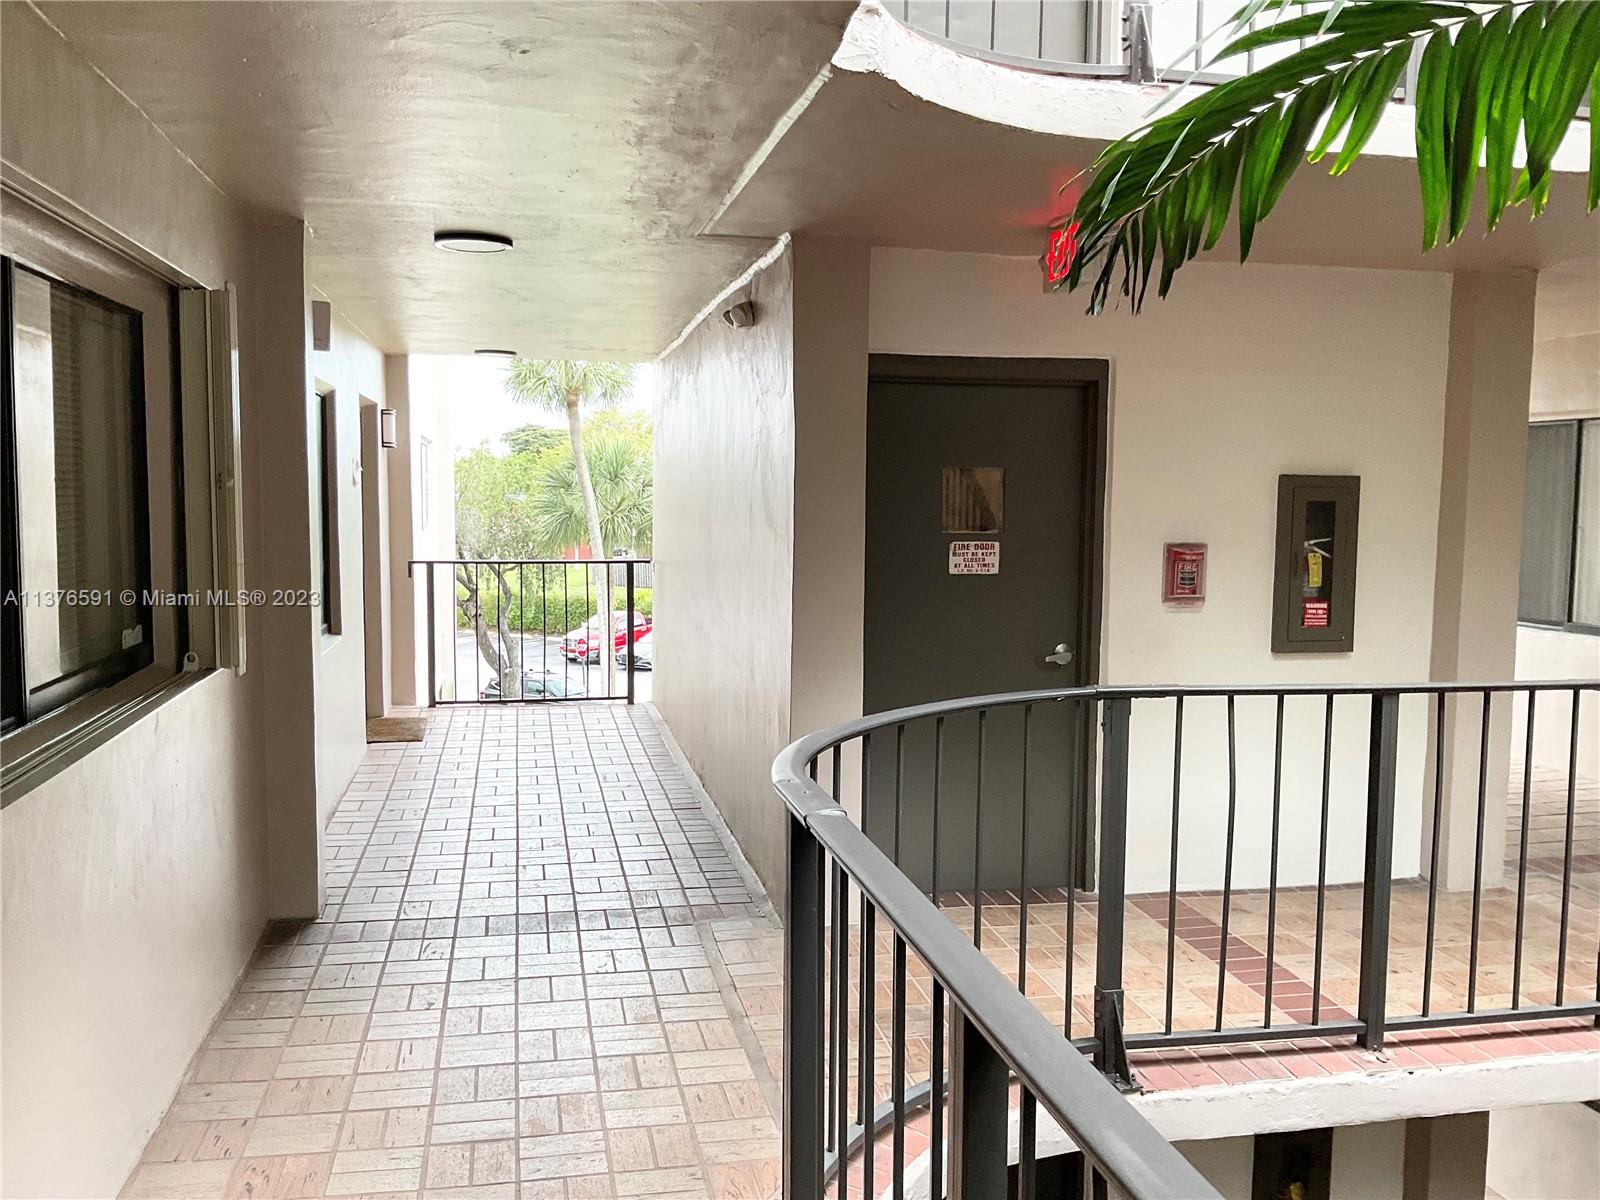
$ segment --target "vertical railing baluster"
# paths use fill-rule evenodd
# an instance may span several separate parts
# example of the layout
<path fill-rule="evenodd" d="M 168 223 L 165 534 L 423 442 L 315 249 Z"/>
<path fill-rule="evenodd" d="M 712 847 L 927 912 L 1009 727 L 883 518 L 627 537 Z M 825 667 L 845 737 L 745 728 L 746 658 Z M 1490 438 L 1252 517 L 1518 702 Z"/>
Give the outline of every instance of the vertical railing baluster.
<path fill-rule="evenodd" d="M 1433 806 L 1423 980 L 1422 991 L 1421 1015 L 1427 1017 L 1431 1011 L 1432 978 L 1435 949 L 1438 882 L 1443 810 L 1444 744 L 1446 717 L 1446 692 L 1440 691 L 1436 697 L 1434 720 L 1435 732 Z"/>
<path fill-rule="evenodd" d="M 897 930 L 893 935 L 893 949 L 891 991 L 891 1099 L 893 1114 L 892 1161 L 892 1200 L 904 1200 L 905 1132 L 906 999 L 907 947 Z"/>
<path fill-rule="evenodd" d="M 980 708 L 977 713 L 977 739 L 974 825 L 973 906 L 973 935 L 974 947 L 982 949 L 982 824 L 983 786 L 987 729 L 987 711 Z"/>
<path fill-rule="evenodd" d="M 630 559 L 624 564 L 627 613 L 625 619 L 624 644 L 626 648 L 626 703 L 633 706 L 636 698 L 635 683 L 635 608 L 636 601 L 635 582 L 635 563 Z"/>
<path fill-rule="evenodd" d="M 945 992 L 938 980 L 934 979 L 931 984 L 930 1005 L 931 1026 L 930 1041 L 930 1185 L 929 1196 L 935 1200 L 944 1196 L 943 1184 L 945 1172 L 944 1138 L 946 1104 L 944 1056 L 945 1044 Z"/>
<path fill-rule="evenodd" d="M 1478 771 L 1473 894 L 1469 951 L 1469 968 L 1466 1012 L 1475 1013 L 1480 942 L 1486 817 L 1486 805 L 1489 745 L 1492 710 L 1492 693 L 1486 689 L 1482 693 L 1482 706 Z"/>
<path fill-rule="evenodd" d="M 570 604 L 570 570 L 564 563 L 561 568 L 561 576 L 563 587 L 563 600 L 561 617 L 562 635 L 564 640 L 569 624 L 571 611 Z M 564 647 L 562 653 L 563 677 L 564 689 L 570 695 L 570 674 L 572 661 L 565 652 Z"/>
<path fill-rule="evenodd" d="M 895 753 L 895 777 L 893 795 L 894 812 L 893 849 L 893 860 L 897 868 L 901 863 L 901 847 L 903 816 L 903 788 L 905 753 L 905 726 L 902 722 L 896 728 Z"/>
<path fill-rule="evenodd" d="M 1125 696 L 1107 700 L 1104 707 L 1101 789 L 1101 833 L 1099 851 L 1095 1000 L 1096 1065 L 1120 1087 L 1132 1084 L 1123 1039 L 1123 971 L 1128 803 L 1128 756 L 1131 701 Z"/>
<path fill-rule="evenodd" d="M 1266 949 L 1266 971 L 1263 1026 L 1270 1029 L 1272 1022 L 1272 1005 L 1275 969 L 1276 918 L 1279 864 L 1285 696 L 1280 692 L 1276 698 L 1274 760 L 1271 808 L 1269 878 Z"/>
<path fill-rule="evenodd" d="M 1017 1200 L 1036 1200 L 1038 1181 L 1036 1152 L 1037 1124 L 1037 1100 L 1024 1084 L 1021 1091 L 1019 1122 Z"/>
<path fill-rule="evenodd" d="M 1224 868 L 1215 1018 L 1215 1029 L 1220 1032 L 1224 1026 L 1229 930 L 1231 913 L 1232 885 L 1237 805 L 1237 757 L 1235 719 L 1235 696 L 1231 693 L 1226 696 L 1228 783 L 1224 854 Z"/>
<path fill-rule="evenodd" d="M 1334 697 L 1332 693 L 1325 694 L 1319 829 L 1319 838 L 1311 1017 L 1311 1024 L 1320 1022 L 1324 948 L 1327 859 L 1331 790 L 1331 765 Z"/>
<path fill-rule="evenodd" d="M 1165 989 L 1164 1032 L 1173 1033 L 1174 1021 L 1176 918 L 1178 887 L 1183 721 L 1183 695 L 1175 696 L 1174 715 L 1174 747 L 1172 781 L 1172 804 L 1170 832 L 1169 887 L 1167 914 L 1167 939 Z"/>
<path fill-rule="evenodd" d="M 518 612 L 515 632 L 517 648 L 515 661 L 519 678 L 518 701 L 525 699 L 522 678 L 527 671 L 526 662 L 525 579 L 525 564 L 520 562 L 517 565 L 518 576 L 517 595 Z"/>
<path fill-rule="evenodd" d="M 430 708 L 436 706 L 438 699 L 437 666 L 436 662 L 438 635 L 435 610 L 436 588 L 435 583 L 434 562 L 426 562 L 426 627 L 428 686 L 428 704 Z M 451 634 L 452 655 L 456 639 L 452 627 Z M 451 569 L 452 592 L 454 589 L 454 565 Z M 450 607 L 453 615 L 455 605 Z"/>
<path fill-rule="evenodd" d="M 958 1007 L 952 1006 L 951 1019 L 952 1056 L 950 1106 L 950 1200 L 998 1200 L 1007 1194 L 1008 1096 L 1008 1069 L 975 1024 Z"/>
<path fill-rule="evenodd" d="M 943 759 L 944 755 L 944 716 L 935 718 L 934 735 L 934 754 L 932 788 L 932 806 L 930 835 L 931 841 L 930 882 L 930 899 L 936 908 L 941 906 L 939 890 L 939 854 L 940 850 L 939 827 Z"/>
<path fill-rule="evenodd" d="M 1574 687 L 1571 694 L 1571 711 L 1563 860 L 1555 1002 L 1558 1006 L 1564 1002 L 1566 967 L 1571 900 L 1574 845 L 1576 787 L 1579 744 L 1579 722 L 1582 691 Z M 1600 973 L 1597 973 L 1597 985 L 1600 985 Z M 1600 114 L 1591 114 L 1592 120 Z"/>
<path fill-rule="evenodd" d="M 1382 1048 L 1385 1032 L 1387 971 L 1393 861 L 1395 779 L 1397 755 L 1399 695 L 1393 691 L 1373 694 L 1370 724 L 1367 793 L 1365 869 L 1360 957 L 1358 1019 L 1365 1023 L 1359 1042 L 1371 1052 Z"/>
<path fill-rule="evenodd" d="M 871 779 L 870 760 L 872 736 L 871 730 L 861 734 L 859 801 L 859 827 L 864 831 L 869 831 L 871 827 L 871 816 L 869 812 L 870 786 Z"/>
<path fill-rule="evenodd" d="M 1521 981 L 1524 957 L 1525 914 L 1531 813 L 1531 792 L 1536 702 L 1537 692 L 1530 688 L 1527 693 L 1527 705 L 1524 756 L 1523 786 L 1518 865 L 1518 882 L 1515 919 L 1513 971 L 1510 1008 L 1520 1008 Z"/>
<path fill-rule="evenodd" d="M 1026 996 L 1026 963 L 1028 932 L 1029 828 L 1029 753 L 1031 741 L 1031 705 L 1023 705 L 1023 716 L 1020 805 L 1020 839 L 1019 918 L 1017 984 L 1019 990 Z"/>
<path fill-rule="evenodd" d="M 488 625 L 488 618 L 485 609 L 485 599 L 482 580 L 482 563 L 475 562 L 472 567 L 477 603 L 477 614 L 475 619 Z M 473 647 L 474 677 L 475 683 L 473 701 L 481 700 L 483 690 L 481 677 L 482 657 L 474 639 Z"/>
<path fill-rule="evenodd" d="M 1079 814 L 1081 797 L 1082 765 L 1080 761 L 1080 732 L 1087 710 L 1083 700 L 1070 701 L 1068 769 L 1067 826 L 1066 830 L 1068 875 L 1066 886 L 1066 920 L 1064 958 L 1064 993 L 1065 999 L 1064 1036 L 1071 1040 L 1074 1026 L 1075 921 L 1078 874 L 1081 856 L 1079 841 Z"/>
<path fill-rule="evenodd" d="M 787 986 L 784 991 L 783 1126 L 783 1175 L 785 1196 L 820 1196 L 823 1188 L 824 1092 L 822 1044 L 824 1035 L 824 865 L 821 847 L 801 818 L 790 814 L 787 826 L 788 851 L 784 925 Z"/>
<path fill-rule="evenodd" d="M 875 1021 L 875 962 L 876 956 L 875 907 L 863 892 L 861 899 L 858 1019 L 858 1075 L 857 1124 L 862 1132 L 862 1195 L 874 1196 L 875 1141 L 874 1136 L 876 1026 Z"/>
<path fill-rule="evenodd" d="M 829 1007 L 827 1011 L 827 1063 L 827 1103 L 829 1107 L 829 1146 L 838 1156 L 838 1172 L 834 1178 L 842 1178 L 846 1149 L 851 1144 L 845 1128 L 848 1111 L 845 1106 L 847 1084 L 845 1078 L 845 1032 L 850 1010 L 850 982 L 845 977 L 845 958 L 850 946 L 850 895 L 845 880 L 845 869 L 834 861 L 834 943 L 829 974 Z"/>
<path fill-rule="evenodd" d="M 540 648 L 542 673 L 548 676 L 548 656 L 550 625 L 548 609 L 548 593 L 547 566 L 542 561 L 539 565 L 540 606 Z M 815 759 L 810 764 L 813 780 L 815 777 Z"/>

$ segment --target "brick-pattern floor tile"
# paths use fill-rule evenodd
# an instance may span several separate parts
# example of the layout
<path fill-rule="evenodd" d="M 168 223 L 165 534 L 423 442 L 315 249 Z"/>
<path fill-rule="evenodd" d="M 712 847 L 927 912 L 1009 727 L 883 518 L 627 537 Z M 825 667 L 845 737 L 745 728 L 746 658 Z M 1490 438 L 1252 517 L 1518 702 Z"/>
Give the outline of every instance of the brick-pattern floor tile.
<path fill-rule="evenodd" d="M 781 990 L 766 943 L 782 937 L 649 714 L 617 705 L 439 709 L 422 743 L 373 746 L 327 827 L 328 907 L 320 921 L 273 928 L 218 1019 L 123 1193 L 130 1197 L 314 1200 L 329 1196 L 461 1200 L 602 1200 L 772 1195 L 778 1179 L 779 1134 L 774 1073 Z"/>

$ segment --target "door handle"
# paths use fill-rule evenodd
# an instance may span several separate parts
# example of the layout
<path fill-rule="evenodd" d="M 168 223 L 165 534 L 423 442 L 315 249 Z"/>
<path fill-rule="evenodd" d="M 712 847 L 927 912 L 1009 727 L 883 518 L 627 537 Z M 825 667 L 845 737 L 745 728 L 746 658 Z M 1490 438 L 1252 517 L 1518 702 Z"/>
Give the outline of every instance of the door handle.
<path fill-rule="evenodd" d="M 1044 663 L 1060 666 L 1065 666 L 1071 663 L 1073 659 L 1073 652 L 1066 643 L 1059 643 L 1055 648 L 1054 652 L 1044 655 Z"/>

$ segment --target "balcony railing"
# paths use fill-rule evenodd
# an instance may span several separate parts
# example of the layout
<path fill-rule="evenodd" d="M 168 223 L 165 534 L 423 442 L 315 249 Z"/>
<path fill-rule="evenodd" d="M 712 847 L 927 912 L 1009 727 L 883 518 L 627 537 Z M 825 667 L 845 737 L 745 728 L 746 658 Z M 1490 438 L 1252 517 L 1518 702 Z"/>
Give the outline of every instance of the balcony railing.
<path fill-rule="evenodd" d="M 490 703 L 636 699 L 640 670 L 651 670 L 654 662 L 644 655 L 645 639 L 653 633 L 649 559 L 445 559 L 409 561 L 407 574 L 422 581 L 427 651 L 427 704 Z"/>
<path fill-rule="evenodd" d="M 1215 63 L 1208 60 L 1225 43 L 1212 34 L 1241 8 L 1240 0 L 883 0 L 887 10 L 909 26 L 962 51 L 1012 65 L 1054 73 L 1119 78 L 1141 83 L 1161 80 L 1214 83 L 1245 74 L 1283 58 L 1310 41 L 1266 47 Z M 1418 60 L 1415 56 L 1394 98 L 1404 102 L 1410 96 Z M 1263 27 L 1277 18 L 1274 10 L 1255 17 L 1251 28 Z M 1578 111 L 1586 120 L 1590 112 L 1586 100 Z"/>
<path fill-rule="evenodd" d="M 1295 1038 L 1346 1039 L 1377 1051 L 1391 1031 L 1600 1015 L 1592 847 L 1577 845 L 1580 737 L 1600 680 L 1553 683 L 1249 688 L 1082 688 L 968 698 L 882 713 L 802 738 L 777 758 L 772 777 L 788 813 L 785 1052 L 785 1196 L 879 1195 L 885 1172 L 897 1198 L 906 1190 L 909 1145 L 926 1148 L 927 1196 L 1033 1198 L 1041 1176 L 1040 1106 L 1061 1130 L 1049 1167 L 1062 1194 L 1195 1197 L 1215 1194 L 1120 1094 L 1138 1087 L 1130 1052 Z M 1556 741 L 1567 754 L 1565 784 L 1534 783 L 1534 759 Z M 1506 788 L 1506 853 L 1489 820 L 1497 788 Z M 1510 758 L 1515 706 L 1521 769 L 1495 778 Z M 1006 1147 L 1016 1108 L 1015 1166 Z"/>

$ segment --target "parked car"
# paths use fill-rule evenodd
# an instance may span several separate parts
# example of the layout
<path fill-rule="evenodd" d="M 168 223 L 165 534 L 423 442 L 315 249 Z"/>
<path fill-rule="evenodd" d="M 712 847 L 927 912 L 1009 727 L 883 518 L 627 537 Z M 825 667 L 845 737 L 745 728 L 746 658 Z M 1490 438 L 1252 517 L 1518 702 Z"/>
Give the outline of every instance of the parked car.
<path fill-rule="evenodd" d="M 601 648 L 598 632 L 601 618 L 597 615 L 587 620 L 584 625 L 565 634 L 561 643 L 561 654 L 570 661 L 598 662 Z M 613 619 L 612 650 L 617 650 L 625 647 L 626 614 L 616 614 Z M 647 614 L 635 612 L 633 618 L 633 635 L 635 642 L 641 637 L 650 633 L 653 627 L 651 619 Z"/>
<path fill-rule="evenodd" d="M 641 634 L 636 640 L 633 649 L 635 670 L 653 670 L 653 631 Z M 615 661 L 619 667 L 627 667 L 627 650 L 624 646 L 616 652 Z"/>
<path fill-rule="evenodd" d="M 559 673 L 530 668 L 524 672 L 522 683 L 522 694 L 524 699 L 552 699 L 580 697 L 587 695 L 582 678 L 568 678 Z M 502 700 L 501 682 L 497 679 L 492 681 L 481 690 L 481 700 Z"/>

